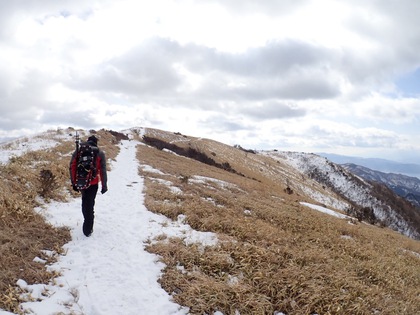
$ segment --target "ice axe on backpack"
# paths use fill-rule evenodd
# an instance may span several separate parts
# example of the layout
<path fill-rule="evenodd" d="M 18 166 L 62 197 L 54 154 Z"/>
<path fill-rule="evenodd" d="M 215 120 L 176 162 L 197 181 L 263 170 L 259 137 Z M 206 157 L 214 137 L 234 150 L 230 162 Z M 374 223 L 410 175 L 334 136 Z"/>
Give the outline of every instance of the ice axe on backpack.
<path fill-rule="evenodd" d="M 75 139 L 76 151 L 77 153 L 79 150 L 80 138 L 78 132 L 76 131 Z"/>

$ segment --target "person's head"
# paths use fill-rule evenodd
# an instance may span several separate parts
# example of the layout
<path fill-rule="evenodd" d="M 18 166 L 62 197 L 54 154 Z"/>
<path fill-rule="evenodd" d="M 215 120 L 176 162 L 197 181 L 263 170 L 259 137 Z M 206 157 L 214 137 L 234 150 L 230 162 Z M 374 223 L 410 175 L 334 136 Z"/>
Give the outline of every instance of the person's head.
<path fill-rule="evenodd" d="M 98 139 L 95 135 L 91 135 L 91 137 L 90 135 L 87 141 L 88 142 L 92 145 L 97 146 Z"/>

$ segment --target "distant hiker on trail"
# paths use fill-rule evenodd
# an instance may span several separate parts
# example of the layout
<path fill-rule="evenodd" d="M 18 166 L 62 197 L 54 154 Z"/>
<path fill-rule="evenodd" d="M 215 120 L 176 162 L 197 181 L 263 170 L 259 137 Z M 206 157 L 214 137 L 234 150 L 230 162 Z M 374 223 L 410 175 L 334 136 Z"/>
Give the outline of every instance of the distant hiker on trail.
<path fill-rule="evenodd" d="M 74 190 L 79 192 L 80 190 L 82 197 L 82 212 L 84 217 L 83 232 L 85 236 L 89 236 L 93 233 L 95 199 L 97 194 L 99 179 L 101 180 L 101 193 L 104 194 L 107 190 L 107 179 L 106 160 L 104 152 L 97 147 L 98 138 L 93 135 L 88 138 L 87 142 L 83 142 L 79 144 L 79 138 L 76 133 L 76 149 L 71 158 L 69 170 L 70 170 L 70 178 Z"/>

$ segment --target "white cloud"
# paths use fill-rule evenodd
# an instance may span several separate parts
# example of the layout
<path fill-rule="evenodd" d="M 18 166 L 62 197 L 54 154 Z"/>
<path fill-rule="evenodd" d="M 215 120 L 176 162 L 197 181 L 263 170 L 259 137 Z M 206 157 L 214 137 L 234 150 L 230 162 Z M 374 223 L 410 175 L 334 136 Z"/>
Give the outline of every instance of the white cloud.
<path fill-rule="evenodd" d="M 419 98 L 402 96 L 394 81 L 406 72 L 412 72 L 420 66 L 418 16 L 420 12 L 420 3 L 408 0 L 396 1 L 327 0 L 322 2 L 312 0 L 262 1 L 238 0 L 116 1 L 46 0 L 42 2 L 17 0 L 2 3 L 0 14 L 0 110 L 0 135 L 7 133 L 19 134 L 45 127 L 69 126 L 123 128 L 141 124 L 212 138 L 225 142 L 257 148 L 267 146 L 314 151 L 318 148 L 351 152 L 366 152 L 418 150 L 415 139 L 419 132 Z"/>
<path fill-rule="evenodd" d="M 399 125 L 413 123 L 418 123 L 420 115 L 420 99 L 414 98 L 391 98 L 375 93 L 358 102 L 354 103 L 352 106 L 354 112 L 358 118 L 368 120 L 377 123 L 382 123 Z"/>

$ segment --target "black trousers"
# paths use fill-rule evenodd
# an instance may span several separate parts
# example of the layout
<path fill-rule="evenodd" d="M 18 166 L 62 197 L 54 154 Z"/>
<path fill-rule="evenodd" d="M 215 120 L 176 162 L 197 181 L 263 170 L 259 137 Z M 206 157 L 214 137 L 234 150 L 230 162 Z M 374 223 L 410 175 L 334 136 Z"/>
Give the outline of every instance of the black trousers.
<path fill-rule="evenodd" d="M 83 228 L 83 232 L 86 236 L 90 236 L 93 230 L 94 218 L 94 211 L 95 199 L 97 194 L 98 188 L 98 184 L 94 185 L 92 185 L 86 189 L 81 191 L 82 197 L 82 211 L 84 218 Z"/>

